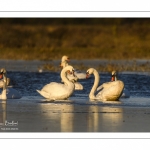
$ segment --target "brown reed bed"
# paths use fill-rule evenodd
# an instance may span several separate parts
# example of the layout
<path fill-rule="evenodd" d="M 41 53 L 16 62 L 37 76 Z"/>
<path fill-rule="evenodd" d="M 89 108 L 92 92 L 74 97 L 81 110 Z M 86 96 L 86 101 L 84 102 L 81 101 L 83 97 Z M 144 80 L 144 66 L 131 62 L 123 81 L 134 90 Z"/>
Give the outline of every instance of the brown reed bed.
<path fill-rule="evenodd" d="M 11 59 L 34 60 L 47 60 L 60 59 L 64 55 L 68 55 L 73 59 L 114 59 L 112 60 L 121 59 L 127 60 L 136 59 L 149 59 L 150 57 L 150 21 L 131 22 L 124 20 L 121 22 L 119 19 L 115 21 L 112 19 L 108 20 L 103 23 L 98 23 L 90 24 L 83 23 L 73 24 L 65 24 L 61 23 L 51 24 L 30 24 L 16 23 L 10 24 L 6 23 L 0 24 L 0 59 Z M 104 20 L 99 20 L 102 22 Z"/>

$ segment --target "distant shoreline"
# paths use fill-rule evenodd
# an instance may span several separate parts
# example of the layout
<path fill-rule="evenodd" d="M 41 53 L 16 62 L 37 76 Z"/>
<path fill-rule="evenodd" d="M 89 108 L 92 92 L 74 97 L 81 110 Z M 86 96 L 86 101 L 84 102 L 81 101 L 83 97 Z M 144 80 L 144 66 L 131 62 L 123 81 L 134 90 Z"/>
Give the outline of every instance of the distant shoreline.
<path fill-rule="evenodd" d="M 76 69 L 85 71 L 89 68 L 92 67 L 96 69 L 101 72 L 111 72 L 112 70 L 116 70 L 120 72 L 150 72 L 150 60 L 139 60 L 141 59 L 135 60 L 103 60 L 93 59 L 79 60 L 71 59 L 69 63 L 71 65 Z M 8 60 L 0 59 L 0 68 L 4 67 L 9 71 L 36 71 L 36 72 L 41 70 L 42 72 L 45 71 L 50 71 L 59 72 L 61 71 L 60 64 L 61 60 L 56 59 L 56 60 L 43 61 L 37 60 Z"/>

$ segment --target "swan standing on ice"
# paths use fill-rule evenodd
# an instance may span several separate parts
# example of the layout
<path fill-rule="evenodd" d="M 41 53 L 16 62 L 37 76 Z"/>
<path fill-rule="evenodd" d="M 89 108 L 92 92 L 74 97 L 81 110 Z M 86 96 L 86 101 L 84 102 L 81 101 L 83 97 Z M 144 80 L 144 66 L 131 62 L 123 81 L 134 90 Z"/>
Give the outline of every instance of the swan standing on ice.
<path fill-rule="evenodd" d="M 123 92 L 121 96 L 123 98 L 129 98 L 130 96 L 130 92 L 126 89 L 124 87 Z M 112 71 L 112 76 L 111 81 L 117 81 L 117 72 L 116 71 Z"/>
<path fill-rule="evenodd" d="M 88 69 L 86 73 L 88 77 L 90 74 L 94 74 L 95 77 L 94 84 L 90 92 L 89 97 L 92 100 L 96 100 L 111 101 L 118 101 L 122 93 L 124 87 L 124 83 L 122 81 L 118 80 L 114 82 L 109 82 L 102 84 L 99 88 L 100 91 L 99 92 L 96 96 L 95 93 L 98 86 L 100 79 L 100 77 L 96 69 L 92 68 Z"/>
<path fill-rule="evenodd" d="M 74 74 L 76 75 L 78 79 L 86 79 L 86 74 L 80 71 L 75 70 Z M 65 55 L 65 56 L 62 57 L 61 63 L 64 63 L 64 66 L 67 66 L 69 61 L 70 61 L 70 58 L 69 57 Z"/>
<path fill-rule="evenodd" d="M 74 68 L 72 66 L 68 66 L 64 68 L 63 68 L 61 72 L 61 77 L 65 84 L 54 82 L 52 82 L 44 86 L 41 91 L 39 90 L 36 91 L 41 94 L 41 95 L 47 99 L 52 100 L 64 100 L 68 98 L 73 94 L 75 87 L 74 83 L 71 82 L 71 80 L 70 82 L 66 76 L 66 72 L 74 73 L 72 72 L 74 72 Z"/>
<path fill-rule="evenodd" d="M 83 85 L 81 83 L 77 82 L 78 79 L 76 75 L 71 74 L 67 73 L 67 78 L 75 84 L 75 90 L 83 90 Z M 66 65 L 67 62 L 64 61 L 63 63 L 62 61 L 60 66 L 63 68 L 64 68 L 69 65 Z M 62 81 L 63 83 L 63 80 Z"/>
<path fill-rule="evenodd" d="M 2 99 L 20 99 L 21 97 L 20 93 L 16 90 L 11 87 L 7 87 L 7 82 L 6 71 L 3 67 L 0 71 L 0 75 L 4 76 L 3 77 L 3 82 L 4 80 L 2 93 L 0 97 Z"/>

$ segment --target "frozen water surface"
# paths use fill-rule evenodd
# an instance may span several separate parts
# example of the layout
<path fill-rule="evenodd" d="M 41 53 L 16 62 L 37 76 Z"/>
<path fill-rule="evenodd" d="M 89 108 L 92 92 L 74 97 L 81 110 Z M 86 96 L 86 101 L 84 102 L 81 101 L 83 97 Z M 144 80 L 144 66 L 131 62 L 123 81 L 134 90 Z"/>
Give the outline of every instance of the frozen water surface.
<path fill-rule="evenodd" d="M 36 89 L 40 89 L 46 84 L 53 81 L 57 82 L 61 82 L 60 76 L 60 72 L 38 72 L 38 66 L 42 65 L 37 60 L 37 62 L 26 64 L 26 67 L 23 71 L 22 64 L 24 64 L 19 62 L 12 63 L 14 67 L 11 71 L 11 64 L 10 62 L 3 61 L 2 65 L 5 65 L 0 67 L 6 67 L 8 71 L 8 77 L 12 78 L 12 83 L 13 87 L 21 93 L 22 97 L 21 99 L 9 99 L 5 101 L 0 100 L 0 131 L 3 132 L 149 132 L 150 130 L 150 74 L 146 72 L 125 72 L 119 73 L 118 78 L 125 83 L 125 88 L 130 91 L 130 98 L 120 98 L 119 101 L 112 102 L 112 101 L 105 102 L 99 101 L 89 101 L 88 95 L 91 89 L 94 80 L 93 75 L 91 78 L 84 80 L 78 80 L 84 86 L 84 90 L 80 91 L 74 91 L 74 93 L 68 100 L 48 101 L 41 96 L 36 91 Z M 111 76 L 109 73 L 103 73 L 99 72 L 101 77 L 100 84 L 111 80 Z M 22 68 L 21 70 L 18 68 Z"/>

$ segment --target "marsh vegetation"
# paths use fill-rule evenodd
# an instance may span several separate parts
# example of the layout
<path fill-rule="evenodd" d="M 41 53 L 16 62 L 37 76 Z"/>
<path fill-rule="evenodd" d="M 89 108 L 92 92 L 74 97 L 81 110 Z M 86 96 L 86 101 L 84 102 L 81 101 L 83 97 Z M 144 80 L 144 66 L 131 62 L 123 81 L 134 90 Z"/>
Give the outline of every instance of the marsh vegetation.
<path fill-rule="evenodd" d="M 63 55 L 68 55 L 71 59 L 75 59 L 79 60 L 88 59 L 92 60 L 95 59 L 105 59 L 109 61 L 104 66 L 100 64 L 98 68 L 104 71 L 106 70 L 110 70 L 114 68 L 120 70 L 149 70 L 149 62 L 139 65 L 135 64 L 137 59 L 150 59 L 150 18 L 0 18 L 0 59 L 23 60 L 54 60 L 58 59 L 60 60 Z M 131 65 L 113 64 L 111 60 L 133 60 L 134 62 L 132 66 Z M 47 70 L 57 70 L 52 64 L 46 64 L 42 67 Z M 77 67 L 81 69 L 88 67 L 83 64 Z"/>
<path fill-rule="evenodd" d="M 139 19 L 115 18 L 63 18 L 54 19 L 50 18 L 23 18 L 19 19 L 15 18 L 0 18 L 0 50 L 1 52 L 0 59 L 14 59 L 31 60 L 35 59 L 40 60 L 60 59 L 64 54 L 68 55 L 73 59 L 122 59 L 126 60 L 131 59 L 150 59 L 150 18 L 145 19 L 143 18 Z"/>

